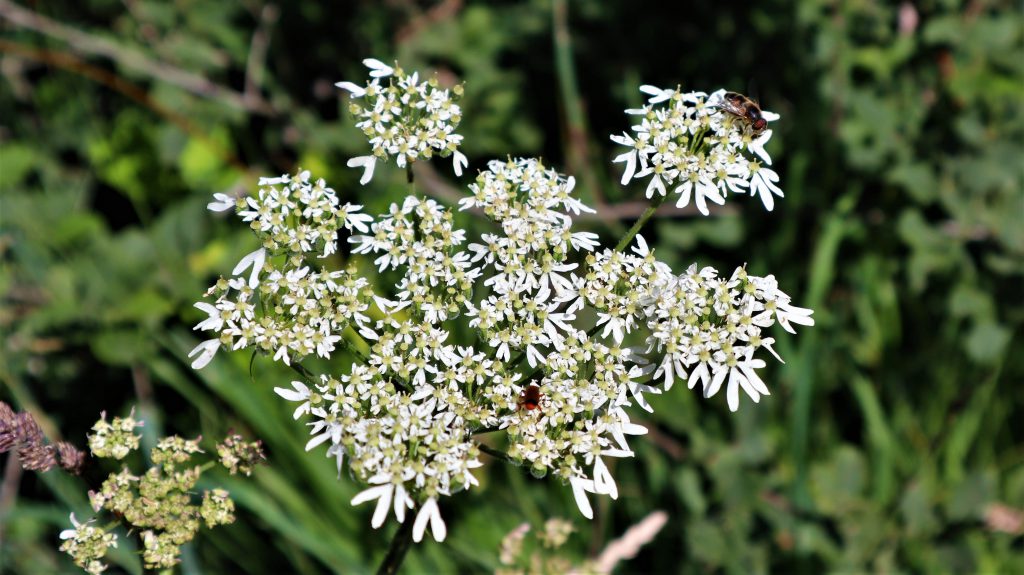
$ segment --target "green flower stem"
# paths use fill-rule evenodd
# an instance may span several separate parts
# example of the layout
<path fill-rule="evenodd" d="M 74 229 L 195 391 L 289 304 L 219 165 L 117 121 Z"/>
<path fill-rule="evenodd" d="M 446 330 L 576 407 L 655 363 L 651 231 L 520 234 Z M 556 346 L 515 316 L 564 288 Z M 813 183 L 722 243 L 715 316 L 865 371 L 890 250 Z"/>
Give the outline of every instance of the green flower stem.
<path fill-rule="evenodd" d="M 340 346 L 354 355 L 360 361 L 366 365 L 369 361 L 369 357 L 364 354 L 357 346 L 346 337 L 343 337 L 339 342 Z M 354 330 L 350 330 L 354 336 L 360 342 L 370 348 L 372 347 L 359 333 Z"/>
<path fill-rule="evenodd" d="M 479 442 L 477 445 L 480 451 L 508 463 L 517 464 L 507 453 L 493 448 Z"/>
<path fill-rule="evenodd" d="M 395 574 L 401 565 L 412 543 L 412 538 L 413 526 L 415 522 L 412 517 L 407 517 L 405 521 L 401 523 L 392 540 L 387 554 L 377 572 L 377 575 L 391 575 Z"/>
<path fill-rule="evenodd" d="M 667 190 L 665 195 L 658 196 L 654 198 L 646 210 L 642 213 L 640 217 L 625 235 L 620 240 L 616 246 L 615 250 L 623 253 L 625 249 L 632 241 L 646 223 L 656 212 L 668 197 Z"/>
<path fill-rule="evenodd" d="M 295 371 L 304 377 L 307 381 L 314 382 L 317 380 L 316 375 L 302 365 L 297 361 L 293 361 L 289 363 L 293 371 Z"/>

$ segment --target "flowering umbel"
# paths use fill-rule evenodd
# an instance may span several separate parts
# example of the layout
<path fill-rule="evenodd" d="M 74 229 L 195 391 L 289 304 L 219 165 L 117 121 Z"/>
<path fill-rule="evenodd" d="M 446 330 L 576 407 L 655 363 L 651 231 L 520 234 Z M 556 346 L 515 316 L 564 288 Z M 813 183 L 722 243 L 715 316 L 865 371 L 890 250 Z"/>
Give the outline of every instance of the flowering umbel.
<path fill-rule="evenodd" d="M 491 231 L 472 238 L 456 226 L 453 211 L 432 199 L 410 195 L 374 220 L 305 171 L 261 180 L 257 195 L 240 201 L 219 194 L 209 208 L 218 211 L 232 209 L 258 233 L 262 245 L 208 292 L 216 302 L 195 304 L 209 316 L 195 327 L 215 335 L 192 350 L 202 368 L 220 347 L 252 347 L 294 368 L 302 377 L 274 390 L 296 406 L 293 417 L 309 420 L 309 450 L 326 443 L 328 456 L 366 486 L 351 503 L 376 502 L 370 524 L 377 529 L 392 515 L 398 522 L 413 521 L 412 537 L 419 542 L 428 529 L 438 542 L 447 536 L 440 505 L 444 498 L 479 484 L 474 474 L 483 452 L 526 467 L 536 476 L 552 475 L 571 488 L 582 515 L 593 517 L 589 494 L 619 495 L 608 461 L 634 455 L 627 438 L 647 432 L 630 419 L 632 405 L 651 411 L 644 394 L 661 394 L 679 380 L 711 397 L 724 387 L 729 409 L 738 410 L 741 391 L 756 402 L 770 392 L 756 371 L 766 366 L 761 349 L 778 358 L 766 330 L 776 323 L 792 333 L 794 325 L 813 325 L 810 310 L 794 306 L 772 276 L 757 277 L 740 267 L 727 277 L 695 264 L 679 274 L 662 262 L 635 229 L 619 245 L 629 249 L 602 249 L 597 234 L 573 229 L 573 216 L 592 211 L 574 195 L 575 181 L 531 157 L 491 161 L 472 181 L 458 208 L 480 212 L 492 223 Z M 628 164 L 623 182 L 650 177 L 648 197 L 673 187 L 683 205 L 692 197 L 703 214 L 708 199 L 721 204 L 729 191 L 758 193 L 769 210 L 777 176 L 746 153 L 771 163 L 764 148 L 771 131 L 757 132 L 716 105 L 724 91 L 708 95 L 645 87 L 652 103 L 629 114 L 643 116 L 635 137 L 613 137 L 633 149 L 616 160 Z M 459 152 L 457 89 L 449 91 L 371 58 L 369 82 L 337 84 L 350 94 L 351 108 L 373 151 L 348 163 L 364 168 L 363 185 L 372 179 L 377 158 L 393 157 L 400 166 L 437 155 L 454 155 L 457 176 L 467 161 Z M 354 258 L 366 257 L 395 283 L 386 287 L 357 275 L 355 264 L 337 271 L 313 267 L 308 256 L 335 253 L 334 237 L 347 235 Z M 339 350 L 347 352 L 331 371 L 314 374 L 300 363 L 309 355 L 331 359 Z M 507 435 L 508 451 L 498 451 L 478 438 L 499 431 Z"/>
<path fill-rule="evenodd" d="M 394 157 L 399 167 L 404 167 L 420 159 L 429 159 L 435 153 L 443 157 L 453 156 L 454 173 L 460 177 L 468 159 L 457 149 L 463 137 L 454 132 L 461 120 L 461 109 L 457 103 L 463 92 L 462 85 L 456 86 L 450 90 L 440 88 L 436 77 L 423 81 L 415 71 L 411 76 L 399 67 L 392 67 L 371 57 L 363 62 L 370 70 L 371 79 L 363 86 L 348 82 L 338 82 L 336 86 L 351 93 L 350 111 L 357 120 L 356 126 L 363 131 L 373 148 L 373 155 L 353 158 L 347 162 L 349 167 L 361 167 L 365 170 L 359 183 L 366 184 L 372 179 L 376 160 Z M 387 79 L 387 86 L 381 84 L 381 79 Z"/>
<path fill-rule="evenodd" d="M 771 129 L 758 133 L 742 119 L 721 109 L 726 90 L 720 90 L 709 95 L 702 92 L 685 92 L 645 85 L 640 90 L 650 96 L 648 104 L 641 108 L 625 110 L 627 114 L 639 116 L 642 120 L 631 128 L 636 135 L 611 135 L 612 141 L 631 148 L 613 161 L 626 163 L 621 182 L 624 186 L 632 179 L 650 179 L 645 193 L 649 199 L 655 193 L 665 196 L 670 188 L 678 197 L 676 205 L 683 208 L 692 200 L 702 214 L 708 215 L 707 200 L 723 205 L 729 193 L 748 193 L 759 196 L 767 210 L 774 210 L 773 194 L 782 197 L 782 190 L 776 186 L 779 176 L 764 165 L 771 165 L 771 160 L 764 147 L 773 134 Z M 777 120 L 779 115 L 762 110 L 761 115 L 767 121 Z M 762 161 L 747 157 L 752 153 Z"/>

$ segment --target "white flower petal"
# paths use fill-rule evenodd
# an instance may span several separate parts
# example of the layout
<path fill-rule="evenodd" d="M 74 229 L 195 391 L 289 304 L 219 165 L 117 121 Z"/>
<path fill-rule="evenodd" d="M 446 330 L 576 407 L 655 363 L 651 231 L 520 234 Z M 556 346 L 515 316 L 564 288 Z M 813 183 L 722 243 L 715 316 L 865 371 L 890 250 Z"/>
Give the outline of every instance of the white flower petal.
<path fill-rule="evenodd" d="M 305 446 L 305 451 L 310 451 L 316 447 L 320 445 L 332 437 L 330 432 L 325 432 L 313 437 L 309 440 Z"/>
<path fill-rule="evenodd" d="M 221 193 L 215 193 L 214 195 L 215 201 L 208 203 L 207 207 L 210 211 L 219 212 L 227 211 L 227 210 L 235 208 L 237 204 L 235 198 L 227 194 Z"/>
<path fill-rule="evenodd" d="M 369 156 L 354 157 L 348 160 L 346 164 L 349 167 L 364 167 L 364 172 L 359 182 L 362 186 L 372 180 L 376 161 L 376 156 Z"/>
<path fill-rule="evenodd" d="M 594 483 L 596 492 L 608 494 L 613 499 L 617 499 L 618 493 L 615 481 L 607 467 L 601 458 L 597 456 L 594 463 Z"/>
<path fill-rule="evenodd" d="M 585 492 L 595 492 L 594 481 L 577 476 L 570 478 L 570 482 L 575 500 L 580 511 L 583 516 L 589 519 L 593 519 L 593 511 Z"/>
<path fill-rule="evenodd" d="M 276 394 L 289 401 L 306 401 L 310 396 L 309 388 L 306 385 L 299 381 L 291 381 L 292 385 L 295 391 L 285 388 L 275 387 L 273 389 Z"/>
<path fill-rule="evenodd" d="M 462 169 L 468 166 L 468 160 L 466 156 L 460 152 L 456 150 L 453 154 L 453 166 L 456 176 L 462 176 Z"/>
<path fill-rule="evenodd" d="M 246 269 L 251 266 L 252 270 L 249 278 L 248 285 L 251 289 L 255 289 L 259 283 L 259 274 L 265 262 L 266 252 L 266 248 L 260 248 L 248 254 L 242 258 L 232 271 L 232 275 L 238 276 Z"/>
<path fill-rule="evenodd" d="M 364 96 L 366 92 L 366 89 L 351 82 L 344 81 L 342 82 L 338 82 L 334 85 L 337 87 L 348 91 L 355 97 L 360 97 Z"/>
<path fill-rule="evenodd" d="M 212 359 L 220 347 L 220 339 L 211 339 L 202 342 L 195 347 L 188 355 L 190 358 L 198 354 L 198 356 L 191 365 L 192 368 L 198 370 L 206 366 Z"/>
<path fill-rule="evenodd" d="M 418 543 L 422 540 L 426 527 L 429 522 L 434 539 L 439 542 L 443 541 L 446 537 L 446 526 L 442 518 L 435 498 L 429 498 L 421 507 L 414 524 L 413 529 L 413 540 Z"/>
<path fill-rule="evenodd" d="M 378 78 L 390 76 L 394 73 L 394 69 L 381 61 L 374 58 L 367 58 L 362 61 L 362 63 L 371 69 L 370 76 L 373 77 Z"/>

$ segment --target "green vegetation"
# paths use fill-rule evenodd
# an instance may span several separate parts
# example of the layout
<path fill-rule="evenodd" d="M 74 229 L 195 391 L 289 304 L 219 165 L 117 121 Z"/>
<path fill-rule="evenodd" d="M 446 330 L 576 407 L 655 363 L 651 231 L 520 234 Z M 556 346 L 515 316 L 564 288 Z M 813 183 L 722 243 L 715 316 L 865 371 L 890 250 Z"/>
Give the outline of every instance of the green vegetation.
<path fill-rule="evenodd" d="M 372 56 L 465 82 L 463 133 L 471 174 L 497 155 L 535 155 L 576 178 L 583 200 L 609 216 L 580 222 L 608 243 L 621 236 L 646 207 L 642 186 L 621 187 L 610 135 L 631 124 L 621 110 L 641 104 L 640 84 L 749 93 L 780 115 L 769 150 L 786 195 L 768 215 L 753 197 L 703 219 L 687 211 L 656 216 L 644 231 L 661 258 L 679 271 L 693 261 L 727 270 L 746 261 L 755 275 L 774 274 L 797 305 L 815 308 L 816 326 L 777 343 L 786 362 L 766 371 L 771 396 L 732 415 L 721 396 L 708 401 L 680 385 L 652 400 L 651 435 L 633 440 L 638 458 L 616 462 L 619 500 L 600 498 L 593 523 L 580 517 L 569 491 L 500 462 L 478 470 L 481 488 L 443 503 L 449 539 L 413 546 L 404 573 L 496 570 L 502 538 L 522 523 L 569 517 L 578 530 L 563 547 L 576 565 L 656 509 L 668 512 L 668 524 L 621 572 L 851 572 L 1024 573 L 1024 282 L 1024 15 L 1016 3 L 935 1 L 891 5 L 866 1 L 722 3 L 661 13 L 648 4 L 541 0 L 519 3 L 401 2 L 164 2 L 152 0 L 24 3 L 0 0 L 0 384 L 0 399 L 36 416 L 48 438 L 79 445 L 101 411 L 123 416 L 135 405 L 146 452 L 165 435 L 222 437 L 232 428 L 265 444 L 269 460 L 246 480 L 210 469 L 210 485 L 225 487 L 237 504 L 236 523 L 205 533 L 185 549 L 182 573 L 370 572 L 381 562 L 392 532 L 368 530 L 370 509 L 348 505 L 359 488 L 319 452 L 303 452 L 308 436 L 273 390 L 294 376 L 266 358 L 221 353 L 203 372 L 190 370 L 186 354 L 199 341 L 190 328 L 204 315 L 191 307 L 214 278 L 256 247 L 249 230 L 204 209 L 213 193 L 253 189 L 257 177 L 310 168 L 348 200 L 378 214 L 406 193 L 405 173 L 388 163 L 366 188 L 345 161 L 368 150 L 333 82 L 366 76 L 360 60 Z M 7 472 L 0 494 L 0 570 L 31 574 L 75 568 L 57 548 L 71 510 L 83 521 L 90 516 L 85 481 L 54 470 L 43 474 Z M 122 545 L 111 559 L 131 574 L 143 571 L 137 551 Z M 425 185 L 449 206 L 465 191 L 438 178 Z M 489 224 L 465 212 L 459 225 L 476 234 Z M 95 467 L 84 478 L 106 477 Z"/>

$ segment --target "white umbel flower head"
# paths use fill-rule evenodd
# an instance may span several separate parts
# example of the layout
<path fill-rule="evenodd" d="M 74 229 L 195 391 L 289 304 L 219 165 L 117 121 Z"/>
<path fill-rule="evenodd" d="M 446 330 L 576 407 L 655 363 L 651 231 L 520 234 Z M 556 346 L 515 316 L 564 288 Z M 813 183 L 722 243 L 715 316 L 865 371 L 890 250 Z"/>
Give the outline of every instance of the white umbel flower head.
<path fill-rule="evenodd" d="M 458 104 L 463 92 L 462 85 L 457 85 L 450 89 L 441 88 L 436 76 L 423 81 L 416 72 L 409 75 L 397 64 L 393 67 L 373 58 L 362 61 L 370 70 L 370 79 L 364 86 L 345 81 L 335 85 L 350 93 L 350 111 L 372 147 L 372 155 L 353 158 L 348 161 L 348 167 L 362 167 L 364 171 L 359 183 L 364 185 L 372 179 L 377 159 L 394 158 L 399 167 L 404 167 L 420 159 L 430 159 L 434 154 L 444 157 L 453 156 L 453 167 L 456 175 L 460 177 L 469 160 L 457 149 L 464 138 L 455 132 L 461 120 L 461 109 Z"/>
<path fill-rule="evenodd" d="M 764 351 L 780 360 L 764 330 L 778 322 L 787 331 L 814 324 L 811 310 L 794 306 L 773 276 L 753 277 L 741 266 L 726 280 L 714 268 L 693 266 L 677 276 L 638 235 L 630 250 L 603 249 L 598 234 L 573 229 L 573 217 L 591 211 L 575 194 L 576 180 L 531 157 L 491 161 L 476 177 L 458 207 L 483 214 L 494 225 L 472 238 L 455 224 L 461 216 L 432 199 L 410 194 L 375 219 L 361 212 L 362 205 L 341 204 L 335 191 L 306 171 L 261 180 L 258 195 L 240 201 L 219 193 L 209 207 L 216 212 L 235 208 L 258 235 L 260 245 L 208 291 L 196 329 L 214 335 L 193 349 L 194 368 L 204 367 L 220 349 L 252 348 L 292 366 L 302 377 L 274 390 L 309 427 L 306 451 L 321 450 L 363 487 L 350 503 L 367 508 L 370 527 L 379 528 L 391 519 L 407 524 L 414 540 L 447 538 L 443 498 L 474 487 L 482 452 L 514 463 L 538 477 L 551 475 L 570 488 L 581 514 L 592 519 L 591 496 L 619 497 L 611 459 L 634 457 L 629 438 L 648 432 L 628 414 L 632 406 L 654 411 L 647 398 L 683 381 L 710 399 L 723 390 L 729 409 L 737 411 L 743 395 L 756 402 L 771 393 L 758 372 L 765 367 Z M 755 128 L 724 103 L 731 96 L 643 86 L 649 105 L 627 113 L 640 118 L 631 133 L 612 138 L 629 149 L 615 160 L 626 165 L 622 181 L 646 180 L 648 198 L 676 193 L 678 206 L 693 201 L 702 214 L 737 191 L 757 195 L 769 210 L 781 192 L 765 147 L 775 115 L 764 111 Z M 361 184 L 371 182 L 379 162 L 393 158 L 400 167 L 434 155 L 452 156 L 457 176 L 467 163 L 458 151 L 461 86 L 448 90 L 380 60 L 366 59 L 370 77 L 364 84 L 338 83 L 350 96 L 350 107 L 373 150 L 347 163 L 362 170 Z M 295 363 L 311 355 L 332 360 L 340 347 L 349 355 L 317 374 Z M 501 454 L 480 441 L 480 433 L 504 432 L 508 447 Z M 331 255 L 350 259 L 345 271 L 322 267 Z M 347 231 L 351 254 L 337 253 L 340 232 Z M 381 277 L 373 281 L 359 274 L 360 266 L 376 268 Z"/>
<path fill-rule="evenodd" d="M 633 134 L 612 135 L 611 140 L 630 149 L 613 159 L 615 163 L 626 163 L 621 181 L 624 186 L 634 179 L 647 181 L 646 196 L 676 194 L 676 207 L 684 207 L 692 201 L 703 216 L 709 214 L 708 201 L 722 206 L 730 193 L 748 193 L 759 196 L 768 212 L 774 208 L 774 196 L 783 197 L 783 191 L 775 185 L 779 176 L 767 166 L 772 162 L 764 148 L 772 133 L 770 129 L 762 132 L 754 129 L 749 121 L 729 111 L 724 104 L 727 92 L 720 90 L 710 94 L 643 86 L 640 91 L 649 95 L 648 104 L 639 109 L 626 110 L 627 114 L 640 117 L 640 122 L 631 127 Z M 760 110 L 761 117 L 766 121 L 778 120 L 778 114 Z M 755 159 L 750 155 L 756 155 L 764 164 Z"/>
<path fill-rule="evenodd" d="M 340 202 L 335 192 L 321 179 L 313 179 L 309 171 L 299 169 L 295 174 L 260 179 L 258 193 L 245 199 L 237 213 L 260 238 L 262 246 L 243 257 L 233 269 L 231 279 L 221 279 L 206 293 L 216 298 L 213 303 L 200 302 L 195 305 L 207 315 L 194 329 L 215 332 L 218 336 L 198 344 L 189 355 L 195 358 L 191 367 L 200 369 L 209 363 L 222 345 L 230 349 L 255 347 L 288 365 L 292 359 L 314 354 L 328 358 L 342 342 L 342 332 L 351 324 L 364 338 L 373 334 L 367 312 L 376 298 L 367 279 L 354 275 L 355 268 L 331 271 L 306 264 L 308 257 L 324 258 L 336 253 L 339 231 L 369 232 L 372 218 L 361 211 L 361 205 Z"/>

